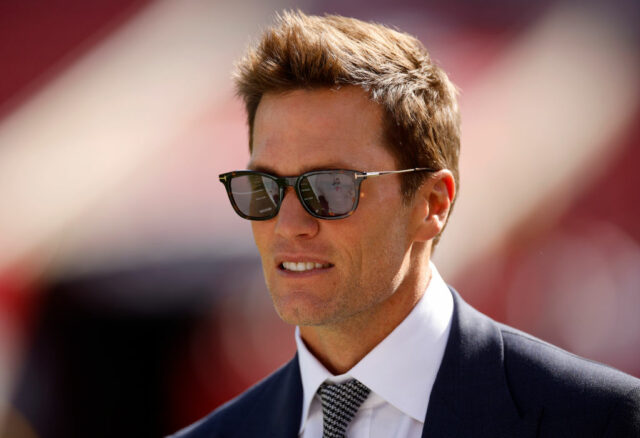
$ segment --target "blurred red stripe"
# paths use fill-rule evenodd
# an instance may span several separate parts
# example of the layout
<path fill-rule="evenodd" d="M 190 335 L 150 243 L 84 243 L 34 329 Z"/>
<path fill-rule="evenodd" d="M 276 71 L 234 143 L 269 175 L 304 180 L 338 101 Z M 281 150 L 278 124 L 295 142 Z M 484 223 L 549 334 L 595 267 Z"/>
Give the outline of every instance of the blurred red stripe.
<path fill-rule="evenodd" d="M 45 84 L 59 72 L 72 63 L 133 16 L 153 0 L 93 0 L 89 2 L 80 0 L 49 0 L 45 2 L 34 0 L 3 0 L 0 4 L 0 81 L 0 119 L 4 118 L 23 101 Z"/>

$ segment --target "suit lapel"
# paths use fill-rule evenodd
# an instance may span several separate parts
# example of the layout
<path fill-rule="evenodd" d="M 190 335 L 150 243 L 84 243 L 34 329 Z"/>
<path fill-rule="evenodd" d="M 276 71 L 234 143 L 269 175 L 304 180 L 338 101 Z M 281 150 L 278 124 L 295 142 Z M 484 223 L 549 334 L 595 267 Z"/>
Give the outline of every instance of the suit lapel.
<path fill-rule="evenodd" d="M 423 438 L 451 436 L 480 437 L 523 437 L 535 436 L 538 422 L 538 412 L 521 416 L 510 395 L 504 367 L 504 347 L 501 333 L 496 323 L 472 308 L 452 289 L 454 300 L 454 310 L 451 329 L 445 353 L 431 394 L 423 432 Z"/>
<path fill-rule="evenodd" d="M 302 405 L 302 386 L 297 355 L 293 359 L 276 372 L 265 388 L 257 395 L 258 399 L 254 412 L 247 413 L 247 421 L 243 430 L 239 432 L 234 436 L 252 438 L 259 437 L 297 438 L 300 424 Z"/>
<path fill-rule="evenodd" d="M 302 410 L 302 384 L 297 353 L 292 360 L 287 365 L 288 369 L 284 379 L 283 384 L 276 398 L 272 400 L 273 406 L 273 412 L 268 429 L 273 437 L 297 437 L 299 429 Z"/>

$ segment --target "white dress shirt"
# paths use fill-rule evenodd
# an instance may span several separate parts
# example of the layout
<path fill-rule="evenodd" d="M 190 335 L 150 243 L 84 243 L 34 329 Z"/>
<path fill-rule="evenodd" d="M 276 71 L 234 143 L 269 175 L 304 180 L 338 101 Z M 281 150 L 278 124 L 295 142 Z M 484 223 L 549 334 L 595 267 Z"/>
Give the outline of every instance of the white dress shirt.
<path fill-rule="evenodd" d="M 421 436 L 430 396 L 444 353 L 449 334 L 453 310 L 453 301 L 451 293 L 433 264 L 431 264 L 432 275 L 425 294 L 408 315 L 392 332 L 351 369 L 345 374 L 334 376 L 316 359 L 303 342 L 298 327 L 295 332 L 303 390 L 302 414 L 299 438 L 321 438 L 323 430 L 323 418 L 321 402 L 316 390 L 325 381 L 338 383 L 354 378 L 370 388 L 371 392 L 358 411 L 347 429 L 347 436 L 351 438 L 379 438 L 398 437 L 417 438 Z"/>

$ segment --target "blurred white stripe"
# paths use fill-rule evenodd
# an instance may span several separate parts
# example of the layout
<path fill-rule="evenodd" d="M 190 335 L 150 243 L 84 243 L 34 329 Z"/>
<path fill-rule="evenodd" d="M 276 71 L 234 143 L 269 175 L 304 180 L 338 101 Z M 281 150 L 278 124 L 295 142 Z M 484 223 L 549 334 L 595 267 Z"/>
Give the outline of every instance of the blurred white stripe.
<path fill-rule="evenodd" d="M 258 25 L 272 14 L 272 5 L 250 4 L 189 0 L 180 2 L 166 1 L 154 3 L 103 44 L 78 62 L 0 125 L 0 271 L 14 261 L 28 254 L 43 256 L 52 250 L 53 239 L 71 221 L 139 168 L 167 145 L 230 86 L 230 72 L 233 61 Z"/>
<path fill-rule="evenodd" d="M 435 258 L 440 269 L 452 276 L 468 263 L 503 242 L 515 228 L 528 218 L 536 228 L 552 222 L 563 212 L 573 196 L 602 172 L 618 152 L 611 147 L 616 135 L 628 127 L 638 105 L 640 63 L 637 51 L 625 41 L 624 29 L 618 29 L 615 21 L 583 4 L 571 3 L 550 9 L 546 17 L 515 43 L 472 89 L 461 94 L 463 124 L 460 197 Z"/>

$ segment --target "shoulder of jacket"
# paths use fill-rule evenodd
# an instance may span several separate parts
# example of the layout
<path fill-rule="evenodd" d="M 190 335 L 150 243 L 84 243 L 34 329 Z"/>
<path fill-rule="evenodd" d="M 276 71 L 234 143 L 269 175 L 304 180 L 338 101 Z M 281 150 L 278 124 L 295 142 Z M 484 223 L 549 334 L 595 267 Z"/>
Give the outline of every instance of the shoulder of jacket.
<path fill-rule="evenodd" d="M 589 412 L 602 421 L 608 421 L 618 413 L 625 412 L 630 413 L 640 409 L 640 380 L 617 369 L 595 361 L 584 358 L 518 330 L 498 323 L 502 334 L 504 345 L 504 366 L 509 388 L 518 405 L 525 406 L 537 403 L 546 407 L 547 416 L 553 412 L 569 421 L 571 416 L 581 412 Z"/>

